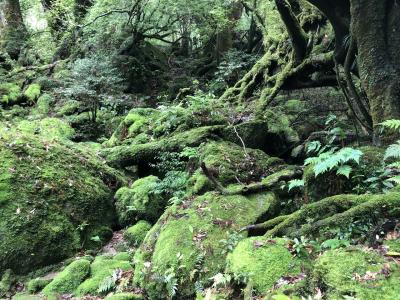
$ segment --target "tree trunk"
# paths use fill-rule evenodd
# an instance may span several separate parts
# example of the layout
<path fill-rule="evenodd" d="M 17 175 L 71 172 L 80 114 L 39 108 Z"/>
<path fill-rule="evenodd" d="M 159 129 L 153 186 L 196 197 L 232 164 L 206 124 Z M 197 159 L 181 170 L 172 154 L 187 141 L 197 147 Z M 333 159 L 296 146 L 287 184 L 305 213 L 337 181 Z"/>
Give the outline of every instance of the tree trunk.
<path fill-rule="evenodd" d="M 378 127 L 381 122 L 388 119 L 400 119 L 400 19 L 400 7 L 396 0 L 351 0 L 351 13 L 352 17 L 351 30 L 352 36 L 356 41 L 358 48 L 358 63 L 362 85 L 369 99 L 370 105 L 370 109 L 372 117 L 376 142 L 379 143 Z"/>
<path fill-rule="evenodd" d="M 3 39 L 4 41 L 2 47 L 9 54 L 12 59 L 18 59 L 21 49 L 23 46 L 27 35 L 27 31 L 23 21 L 19 0 L 4 0 L 4 1 L 1 7 L 2 13 L 4 17 L 4 27 L 3 32 L 4 34 Z"/>

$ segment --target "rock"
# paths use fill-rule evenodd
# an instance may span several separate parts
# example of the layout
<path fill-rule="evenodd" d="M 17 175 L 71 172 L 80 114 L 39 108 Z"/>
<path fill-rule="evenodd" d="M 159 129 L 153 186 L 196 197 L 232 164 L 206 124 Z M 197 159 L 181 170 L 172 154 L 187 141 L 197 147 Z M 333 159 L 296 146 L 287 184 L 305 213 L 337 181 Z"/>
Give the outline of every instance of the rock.
<path fill-rule="evenodd" d="M 239 242 L 232 253 L 227 256 L 227 272 L 231 274 L 236 278 L 240 278 L 255 289 L 259 293 L 264 293 L 272 289 L 283 276 L 299 276 L 301 272 L 302 261 L 294 257 L 287 248 L 288 240 L 282 239 L 270 239 L 262 237 L 255 237 L 253 238 L 248 238 Z"/>
<path fill-rule="evenodd" d="M 339 249 L 337 250 L 331 250 L 327 251 L 318 258 L 315 264 L 314 273 L 315 281 L 323 284 L 326 288 L 327 299 L 341 299 L 347 296 L 351 296 L 358 299 L 368 300 L 383 299 L 385 300 L 396 299 L 400 293 L 400 286 L 397 284 L 400 280 L 400 270 L 398 265 L 389 262 L 372 250 L 352 249 Z"/>
<path fill-rule="evenodd" d="M 157 186 L 160 181 L 158 177 L 154 176 L 149 176 L 137 180 L 132 184 L 131 188 L 123 187 L 118 190 L 115 196 L 116 202 L 116 207 L 119 223 L 123 226 L 125 226 L 133 224 L 139 220 L 143 219 L 152 222 L 156 222 L 158 218 L 163 212 L 167 200 L 162 195 L 155 192 Z"/>
<path fill-rule="evenodd" d="M 39 122 L 39 130 L 34 130 L 35 126 L 23 123 L 10 128 L 0 123 L 0 269 L 0 273 L 9 268 L 19 275 L 39 267 L 55 263 L 72 256 L 93 237 L 92 233 L 103 227 L 111 227 L 114 223 L 115 215 L 112 202 L 114 187 L 125 181 L 124 175 L 109 167 L 89 148 L 71 142 L 65 138 L 67 129 L 52 127 L 63 123 L 58 122 Z"/>
<path fill-rule="evenodd" d="M 164 299 L 173 293 L 171 286 L 165 283 L 166 278 L 172 278 L 176 284 L 178 296 L 187 299 L 196 294 L 195 285 L 200 286 L 209 284 L 210 278 L 225 270 L 225 257 L 230 248 L 234 246 L 236 242 L 245 237 L 245 232 L 241 233 L 237 232 L 243 227 L 252 224 L 263 214 L 276 204 L 277 200 L 273 193 L 265 193 L 257 194 L 246 197 L 240 195 L 232 196 L 223 196 L 211 192 L 199 197 L 194 197 L 180 205 L 174 205 L 167 209 L 163 215 L 150 231 L 134 257 L 135 265 L 134 283 L 145 290 L 150 299 Z"/>
<path fill-rule="evenodd" d="M 133 226 L 129 227 L 124 233 L 124 238 L 128 243 L 131 246 L 137 247 L 138 246 L 142 243 L 145 238 L 146 235 L 151 228 L 152 226 L 147 222 L 142 220 L 137 223 Z"/>
<path fill-rule="evenodd" d="M 65 294 L 70 294 L 83 282 L 85 278 L 89 276 L 90 268 L 90 261 L 84 259 L 80 259 L 75 261 L 70 264 L 51 281 L 43 290 L 43 294 L 48 296 L 56 294 L 60 295 Z"/>

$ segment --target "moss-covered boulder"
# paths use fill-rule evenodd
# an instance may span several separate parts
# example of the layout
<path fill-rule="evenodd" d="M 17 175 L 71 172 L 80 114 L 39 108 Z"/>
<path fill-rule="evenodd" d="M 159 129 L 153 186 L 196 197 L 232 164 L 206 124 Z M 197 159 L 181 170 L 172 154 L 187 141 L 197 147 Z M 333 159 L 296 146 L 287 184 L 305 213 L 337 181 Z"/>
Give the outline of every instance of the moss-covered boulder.
<path fill-rule="evenodd" d="M 72 294 L 79 285 L 89 276 L 90 268 L 90 261 L 84 259 L 80 259 L 75 261 L 70 264 L 51 281 L 43 290 L 43 294 L 48 295 L 46 296 L 57 294 L 61 295 L 64 294 Z"/>
<path fill-rule="evenodd" d="M 47 286 L 52 280 L 47 278 L 42 278 L 38 277 L 40 278 L 35 278 L 29 281 L 27 285 L 27 291 L 32 294 L 38 293 L 39 292 L 43 290 L 43 288 Z"/>
<path fill-rule="evenodd" d="M 31 104 L 35 103 L 38 98 L 40 97 L 41 91 L 41 86 L 35 82 L 27 87 L 23 94 L 23 96 L 29 104 Z"/>
<path fill-rule="evenodd" d="M 140 300 L 144 299 L 142 295 L 130 293 L 117 293 L 106 297 L 105 300 Z"/>
<path fill-rule="evenodd" d="M 154 223 L 162 213 L 166 204 L 166 199 L 160 194 L 156 192 L 156 188 L 160 180 L 155 176 L 147 176 L 149 177 L 142 178 L 135 181 L 130 188 L 126 187 L 123 187 L 118 190 L 115 196 L 116 202 L 116 207 L 119 223 L 124 226 L 130 225 L 142 219 L 147 220 Z"/>
<path fill-rule="evenodd" d="M 400 270 L 398 266 L 387 261 L 377 253 L 371 250 L 353 249 L 341 249 L 339 250 L 331 250 L 327 251 L 316 260 L 314 271 L 314 279 L 319 285 L 324 287 L 327 295 L 327 299 L 342 299 L 348 297 L 365 300 L 384 299 L 384 300 L 397 299 L 400 292 Z"/>
<path fill-rule="evenodd" d="M 233 252 L 228 255 L 227 260 L 227 271 L 237 278 L 241 278 L 245 283 L 250 285 L 259 293 L 264 293 L 272 289 L 279 279 L 285 276 L 298 276 L 301 272 L 302 261 L 294 257 L 288 248 L 288 240 L 282 239 L 270 239 L 258 237 L 248 238 L 240 242 L 235 248 Z"/>
<path fill-rule="evenodd" d="M 129 255 L 117 255 L 113 257 L 105 255 L 103 256 L 98 256 L 93 262 L 90 266 L 90 276 L 78 286 L 73 292 L 73 294 L 78 296 L 89 295 L 98 295 L 102 293 L 99 290 L 113 274 L 116 270 L 128 271 L 132 271 L 132 267 L 129 261 Z"/>
<path fill-rule="evenodd" d="M 38 99 L 34 107 L 31 112 L 33 116 L 45 116 L 49 113 L 50 109 L 50 105 L 54 102 L 54 98 L 51 95 L 47 94 L 42 94 Z"/>
<path fill-rule="evenodd" d="M 143 241 L 144 240 L 147 233 L 151 228 L 152 226 L 147 222 L 143 220 L 141 220 L 133 226 L 132 226 L 125 230 L 124 234 L 124 238 L 128 243 L 131 246 L 139 246 Z"/>
<path fill-rule="evenodd" d="M 19 84 L 15 83 L 2 83 L 0 86 L 0 101 L 3 106 L 9 106 L 15 104 L 19 101 L 19 99 L 21 96 L 21 88 Z"/>
<path fill-rule="evenodd" d="M 134 282 L 140 287 L 145 289 L 150 299 L 165 299 L 169 294 L 173 293 L 172 288 L 176 286 L 178 295 L 186 299 L 195 295 L 195 286 L 205 286 L 210 284 L 210 278 L 225 270 L 225 257 L 228 251 L 241 239 L 245 237 L 245 233 L 237 232 L 243 227 L 253 223 L 262 215 L 278 202 L 274 195 L 270 193 L 257 194 L 246 197 L 240 195 L 230 196 L 222 196 L 216 193 L 206 193 L 205 195 L 191 198 L 180 205 L 175 205 L 167 209 L 163 215 L 146 236 L 145 240 L 135 255 L 135 271 Z"/>
<path fill-rule="evenodd" d="M 102 227 L 111 227 L 114 223 L 115 215 L 112 202 L 114 187 L 126 181 L 121 174 L 108 166 L 88 147 L 80 146 L 62 137 L 65 131 L 44 126 L 34 134 L 24 123 L 11 128 L 1 123 L 0 135 L 0 273 L 9 268 L 16 273 L 24 273 L 38 267 L 54 263 L 71 256 L 78 250 Z"/>
<path fill-rule="evenodd" d="M 263 178 L 283 168 L 284 164 L 282 160 L 274 157 L 271 157 L 260 150 L 248 148 L 245 149 L 235 143 L 223 141 L 211 141 L 201 146 L 198 151 L 199 154 L 198 163 L 204 163 L 211 171 L 216 179 L 224 186 L 235 183 L 241 182 L 244 184 L 248 184 L 252 182 L 258 182 Z M 198 194 L 208 190 L 212 187 L 208 179 L 199 168 L 189 180 L 189 188 L 193 194 Z"/>

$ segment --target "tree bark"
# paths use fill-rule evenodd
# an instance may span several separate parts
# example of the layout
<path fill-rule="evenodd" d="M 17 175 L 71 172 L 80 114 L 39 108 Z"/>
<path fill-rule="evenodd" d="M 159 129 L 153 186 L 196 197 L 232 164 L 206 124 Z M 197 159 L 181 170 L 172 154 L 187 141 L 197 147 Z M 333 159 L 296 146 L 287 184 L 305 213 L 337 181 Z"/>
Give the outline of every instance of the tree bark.
<path fill-rule="evenodd" d="M 351 30 L 352 36 L 356 40 L 358 48 L 358 63 L 362 85 L 369 99 L 376 141 L 376 143 L 380 143 L 379 139 L 378 128 L 380 123 L 388 119 L 400 119 L 400 74 L 399 70 L 400 64 L 400 5 L 394 0 L 351 0 L 351 13 L 352 17 Z"/>
<path fill-rule="evenodd" d="M 20 4 L 18 0 L 4 0 L 4 1 L 1 7 L 2 13 L 4 17 L 3 42 L 2 48 L 9 54 L 12 59 L 18 59 L 21 49 L 23 46 L 27 35 L 27 31 L 23 21 Z"/>

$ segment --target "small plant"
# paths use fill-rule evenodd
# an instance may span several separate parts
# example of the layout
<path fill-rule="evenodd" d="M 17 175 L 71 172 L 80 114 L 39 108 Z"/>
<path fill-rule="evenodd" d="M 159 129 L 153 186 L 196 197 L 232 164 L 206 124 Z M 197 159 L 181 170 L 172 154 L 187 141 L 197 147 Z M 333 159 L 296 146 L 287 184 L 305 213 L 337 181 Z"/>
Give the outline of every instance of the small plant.
<path fill-rule="evenodd" d="M 244 238 L 243 235 L 237 232 L 229 233 L 229 231 L 227 234 L 227 238 L 226 239 L 220 240 L 220 242 L 223 246 L 223 254 L 225 254 L 233 251 L 237 244 Z"/>
<path fill-rule="evenodd" d="M 123 273 L 121 269 L 115 269 L 111 275 L 107 277 L 99 284 L 98 291 L 101 294 L 106 294 L 116 289 L 117 285 L 117 282 L 121 279 L 122 273 Z"/>

